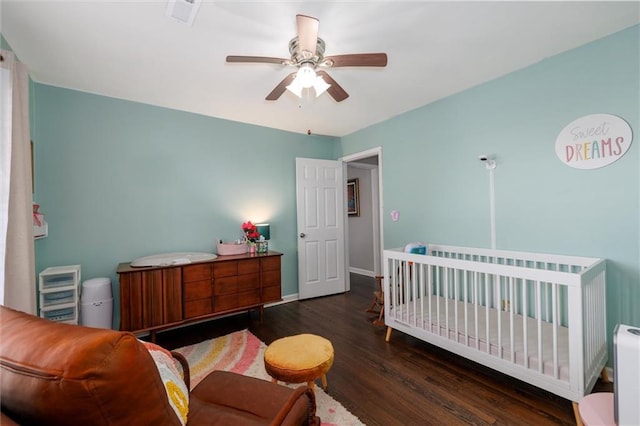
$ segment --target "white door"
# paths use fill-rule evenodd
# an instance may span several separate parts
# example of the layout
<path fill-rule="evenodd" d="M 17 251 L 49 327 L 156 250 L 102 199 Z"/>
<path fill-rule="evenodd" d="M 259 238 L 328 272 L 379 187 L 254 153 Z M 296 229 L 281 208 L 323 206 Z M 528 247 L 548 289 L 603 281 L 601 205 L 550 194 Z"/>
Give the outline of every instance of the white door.
<path fill-rule="evenodd" d="M 344 292 L 346 291 L 345 251 L 344 242 L 344 219 L 345 215 L 343 169 L 342 162 L 338 161 L 296 158 L 296 169 L 297 217 L 298 247 L 299 298 L 303 299 Z"/>

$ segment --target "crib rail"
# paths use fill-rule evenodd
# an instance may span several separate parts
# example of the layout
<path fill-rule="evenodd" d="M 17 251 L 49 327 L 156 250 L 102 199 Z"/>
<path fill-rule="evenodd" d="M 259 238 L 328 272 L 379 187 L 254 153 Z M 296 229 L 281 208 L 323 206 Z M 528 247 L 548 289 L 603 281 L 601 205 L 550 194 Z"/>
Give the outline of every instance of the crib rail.
<path fill-rule="evenodd" d="M 551 391 L 561 396 L 577 401 L 591 389 L 606 361 L 606 317 L 604 307 L 605 275 L 605 261 L 600 259 L 430 245 L 428 255 L 417 255 L 395 250 L 385 250 L 384 257 L 385 324 L 389 326 Z"/>

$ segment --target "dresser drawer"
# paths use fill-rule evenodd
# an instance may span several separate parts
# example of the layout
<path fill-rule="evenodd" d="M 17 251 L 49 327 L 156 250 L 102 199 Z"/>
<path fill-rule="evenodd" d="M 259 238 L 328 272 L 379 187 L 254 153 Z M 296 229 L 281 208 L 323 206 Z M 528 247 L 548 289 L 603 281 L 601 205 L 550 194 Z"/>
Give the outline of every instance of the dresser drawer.
<path fill-rule="evenodd" d="M 239 309 L 245 308 L 251 306 L 259 305 L 261 302 L 260 291 L 257 289 L 251 291 L 220 295 L 218 296 L 214 296 L 214 312 L 218 312 Z"/>
<path fill-rule="evenodd" d="M 262 265 L 262 270 L 265 271 L 280 271 L 281 267 L 281 257 L 279 256 L 273 256 L 264 258 L 261 259 Z"/>
<path fill-rule="evenodd" d="M 211 280 L 211 264 L 198 264 L 196 265 L 183 266 L 182 270 L 183 276 L 183 282 L 197 281 L 204 280 Z"/>
<path fill-rule="evenodd" d="M 188 301 L 206 298 L 211 297 L 212 293 L 212 286 L 210 280 L 202 280 L 204 281 L 186 282 L 183 285 L 183 299 L 185 302 Z"/>
<path fill-rule="evenodd" d="M 238 302 L 239 306 L 246 306 L 257 305 L 261 303 L 260 291 L 257 289 L 255 290 L 247 291 L 238 293 Z"/>
<path fill-rule="evenodd" d="M 212 301 L 211 297 L 206 299 L 202 299 L 186 302 L 184 304 L 184 318 L 191 318 L 212 313 Z"/>
<path fill-rule="evenodd" d="M 267 287 L 262 289 L 262 302 L 267 303 L 267 302 L 278 301 L 282 300 L 281 291 L 281 287 L 279 286 L 274 286 L 272 287 Z"/>
<path fill-rule="evenodd" d="M 214 279 L 214 295 L 232 294 L 237 292 L 237 287 L 238 279 L 238 276 L 228 277 Z"/>
<path fill-rule="evenodd" d="M 41 293 L 41 308 L 53 305 L 57 305 L 67 303 L 73 303 L 76 299 L 76 290 L 74 287 L 73 289 L 57 291 L 48 293 Z"/>
<path fill-rule="evenodd" d="M 72 307 L 61 308 L 49 310 L 44 310 L 41 312 L 41 316 L 46 319 L 54 321 L 58 321 L 62 322 L 67 321 L 71 321 L 77 318 L 77 306 L 70 306 Z"/>
<path fill-rule="evenodd" d="M 237 270 L 238 275 L 251 274 L 255 274 L 259 273 L 260 269 L 260 259 L 252 259 L 246 260 L 238 261 L 238 265 Z"/>
<path fill-rule="evenodd" d="M 263 274 L 262 284 L 264 288 L 265 287 L 280 286 L 281 284 L 281 272 L 282 271 L 279 270 L 275 271 L 264 271 Z"/>
<path fill-rule="evenodd" d="M 251 290 L 259 290 L 260 286 L 260 276 L 257 274 L 251 274 L 249 275 L 244 275 L 233 277 L 218 278 L 214 280 L 214 295 L 226 294 L 246 291 Z"/>
<path fill-rule="evenodd" d="M 218 263 L 213 265 L 213 277 L 216 278 L 235 276 L 238 274 L 238 261 L 227 261 Z"/>
<path fill-rule="evenodd" d="M 237 281 L 237 291 L 240 292 L 257 289 L 261 288 L 260 287 L 260 275 L 257 273 L 252 273 L 254 274 L 239 275 Z"/>
<path fill-rule="evenodd" d="M 218 312 L 230 310 L 238 308 L 238 298 L 237 294 L 233 293 L 234 294 L 227 294 L 215 296 L 214 301 L 214 312 Z"/>

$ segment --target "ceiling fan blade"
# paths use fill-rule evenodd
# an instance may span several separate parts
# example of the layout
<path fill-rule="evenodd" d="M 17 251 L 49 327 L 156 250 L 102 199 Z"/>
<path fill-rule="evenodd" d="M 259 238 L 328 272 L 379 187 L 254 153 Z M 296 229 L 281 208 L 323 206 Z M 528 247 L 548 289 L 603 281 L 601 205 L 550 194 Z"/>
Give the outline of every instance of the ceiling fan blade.
<path fill-rule="evenodd" d="M 304 15 L 296 15 L 296 19 L 298 32 L 298 42 L 300 51 L 310 51 L 314 56 L 316 52 L 319 24 L 319 19 Z"/>
<path fill-rule="evenodd" d="M 287 59 L 271 57 L 251 56 L 226 56 L 226 62 L 231 63 L 265 63 L 284 64 L 287 60 Z"/>
<path fill-rule="evenodd" d="M 274 101 L 278 99 L 285 91 L 287 86 L 292 83 L 296 76 L 296 73 L 294 72 L 285 77 L 272 91 L 273 92 L 269 93 L 265 99 L 269 101 Z"/>
<path fill-rule="evenodd" d="M 326 91 L 334 98 L 336 102 L 340 102 L 344 100 L 349 97 L 349 94 L 331 77 L 325 71 L 319 70 L 321 71 L 317 71 L 317 75 L 323 77 L 325 82 L 331 85 Z"/>
<path fill-rule="evenodd" d="M 386 53 L 364 53 L 360 54 L 351 54 L 328 56 L 324 58 L 324 63 L 333 62 L 332 67 L 360 66 L 383 67 L 387 66 L 387 57 Z"/>

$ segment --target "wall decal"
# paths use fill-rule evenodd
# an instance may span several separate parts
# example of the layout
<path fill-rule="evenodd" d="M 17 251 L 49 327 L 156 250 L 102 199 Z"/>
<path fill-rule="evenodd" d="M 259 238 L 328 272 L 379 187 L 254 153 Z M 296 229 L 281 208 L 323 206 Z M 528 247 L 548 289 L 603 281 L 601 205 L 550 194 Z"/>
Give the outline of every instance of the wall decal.
<path fill-rule="evenodd" d="M 618 160 L 629 150 L 632 140 L 632 129 L 624 119 L 610 114 L 592 114 L 577 119 L 567 125 L 559 134 L 556 140 L 555 150 L 559 159 L 568 166 L 579 169 L 593 169 L 606 166 Z"/>

